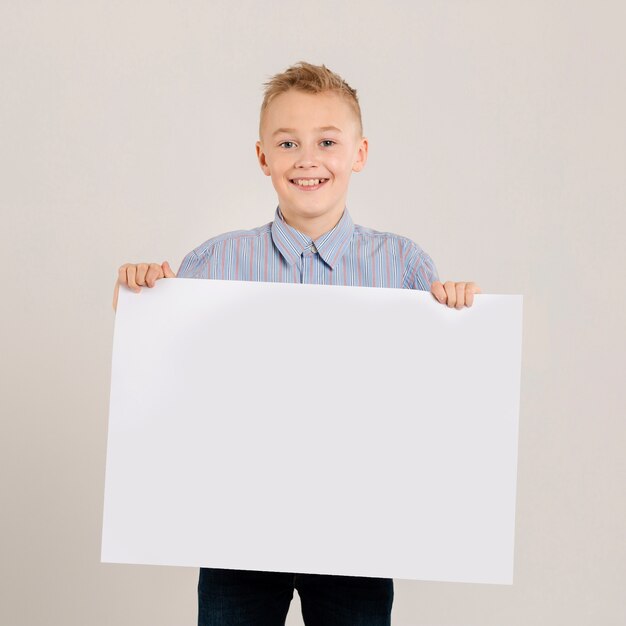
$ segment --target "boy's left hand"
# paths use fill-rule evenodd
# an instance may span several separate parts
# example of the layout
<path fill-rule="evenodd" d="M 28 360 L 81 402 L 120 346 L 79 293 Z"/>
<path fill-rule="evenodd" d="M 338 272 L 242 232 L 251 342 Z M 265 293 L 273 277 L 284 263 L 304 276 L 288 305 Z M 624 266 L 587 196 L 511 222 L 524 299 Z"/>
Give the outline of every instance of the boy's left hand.
<path fill-rule="evenodd" d="M 454 307 L 460 309 L 465 306 L 469 307 L 472 306 L 474 294 L 480 294 L 481 291 L 477 284 L 470 282 L 456 282 L 448 281 L 443 284 L 439 281 L 434 281 L 431 286 L 431 292 L 438 301 L 443 304 L 447 304 L 450 308 Z"/>

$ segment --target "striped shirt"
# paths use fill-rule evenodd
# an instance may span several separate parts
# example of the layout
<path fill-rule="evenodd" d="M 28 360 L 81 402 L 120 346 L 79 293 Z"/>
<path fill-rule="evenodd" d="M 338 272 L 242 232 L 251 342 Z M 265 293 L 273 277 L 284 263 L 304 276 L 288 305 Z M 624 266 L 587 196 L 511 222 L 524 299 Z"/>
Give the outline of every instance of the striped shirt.
<path fill-rule="evenodd" d="M 410 239 L 388 232 L 381 232 L 354 224 L 346 208 L 335 227 L 314 240 L 286 223 L 278 205 L 273 222 L 250 230 L 236 230 L 209 239 L 187 254 L 180 266 L 177 277 L 234 280 L 415 289 L 429 291 L 433 281 L 439 280 L 435 266 L 429 255 Z"/>

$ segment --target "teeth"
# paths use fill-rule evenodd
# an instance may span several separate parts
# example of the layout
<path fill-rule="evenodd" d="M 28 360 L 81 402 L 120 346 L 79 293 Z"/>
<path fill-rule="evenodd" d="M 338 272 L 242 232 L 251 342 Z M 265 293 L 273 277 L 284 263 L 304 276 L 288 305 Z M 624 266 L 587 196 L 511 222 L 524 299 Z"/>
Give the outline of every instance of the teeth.
<path fill-rule="evenodd" d="M 300 179 L 292 181 L 301 186 L 314 186 L 320 183 L 320 181 L 325 181 L 326 179 Z"/>

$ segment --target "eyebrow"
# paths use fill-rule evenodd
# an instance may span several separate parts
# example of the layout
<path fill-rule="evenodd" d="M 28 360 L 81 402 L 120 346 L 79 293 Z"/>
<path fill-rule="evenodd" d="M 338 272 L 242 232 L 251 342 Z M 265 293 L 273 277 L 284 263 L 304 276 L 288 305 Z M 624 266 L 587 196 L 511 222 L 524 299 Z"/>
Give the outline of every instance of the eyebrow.
<path fill-rule="evenodd" d="M 283 133 L 295 133 L 297 129 L 285 128 L 280 128 L 272 133 L 272 137 L 278 134 Z M 340 129 L 335 126 L 324 126 L 326 127 L 321 127 L 313 130 L 320 131 L 328 131 L 332 130 L 342 132 Z"/>

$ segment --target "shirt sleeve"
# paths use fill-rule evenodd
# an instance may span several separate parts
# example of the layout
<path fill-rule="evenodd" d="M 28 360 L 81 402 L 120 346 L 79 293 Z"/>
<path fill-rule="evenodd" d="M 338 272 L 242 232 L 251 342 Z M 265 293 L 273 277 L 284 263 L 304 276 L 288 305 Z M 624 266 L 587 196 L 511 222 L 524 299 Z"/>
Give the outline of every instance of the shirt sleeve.
<path fill-rule="evenodd" d="M 203 264 L 201 258 L 197 255 L 195 251 L 192 251 L 186 255 L 182 262 L 176 275 L 177 278 L 203 278 L 202 273 L 205 264 Z"/>
<path fill-rule="evenodd" d="M 410 240 L 407 252 L 405 276 L 403 284 L 404 288 L 430 291 L 432 283 L 439 280 L 438 272 L 434 263 L 430 256 L 416 244 Z"/>

